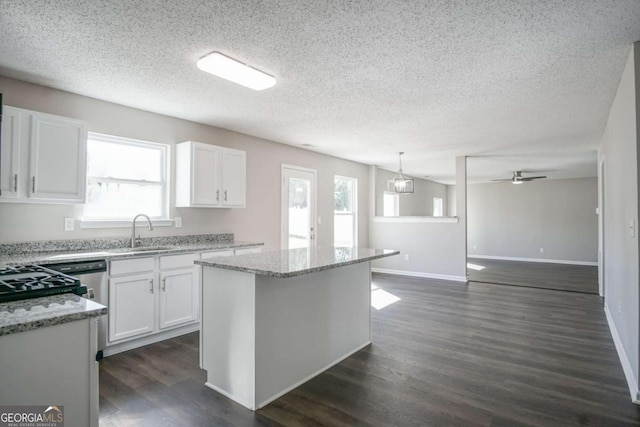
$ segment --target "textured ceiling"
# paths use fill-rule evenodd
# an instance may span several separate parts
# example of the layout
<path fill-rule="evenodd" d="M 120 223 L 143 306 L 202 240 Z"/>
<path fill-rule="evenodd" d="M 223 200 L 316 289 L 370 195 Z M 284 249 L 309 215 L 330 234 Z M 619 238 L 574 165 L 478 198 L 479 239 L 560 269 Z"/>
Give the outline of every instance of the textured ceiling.
<path fill-rule="evenodd" d="M 395 170 L 398 150 L 405 151 L 404 170 L 410 174 L 444 180 L 452 174 L 455 155 L 482 156 L 470 161 L 470 175 L 508 177 L 514 169 L 554 170 L 557 176 L 595 176 L 595 153 L 629 50 L 629 43 L 640 39 L 640 0 L 372 1 L 198 1 L 0 0 L 0 74 L 133 107 L 218 126 L 292 145 L 313 144 L 312 150 Z M 215 50 L 276 76 L 277 86 L 258 93 L 204 73 L 195 66 L 197 59 Z"/>

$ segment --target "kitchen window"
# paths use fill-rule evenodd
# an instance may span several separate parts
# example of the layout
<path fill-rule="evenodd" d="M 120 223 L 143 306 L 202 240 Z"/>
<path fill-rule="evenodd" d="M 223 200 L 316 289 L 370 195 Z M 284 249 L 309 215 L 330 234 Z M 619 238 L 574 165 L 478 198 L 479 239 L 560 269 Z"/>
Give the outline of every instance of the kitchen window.
<path fill-rule="evenodd" d="M 87 201 L 83 208 L 82 227 L 101 226 L 115 226 L 123 220 L 131 221 L 136 214 L 144 213 L 156 220 L 168 220 L 168 145 L 113 136 L 89 133 L 87 144 Z M 154 220 L 155 225 L 169 225 L 161 224 Z"/>
<path fill-rule="evenodd" d="M 357 179 L 348 177 L 338 176 L 334 176 L 334 245 L 350 247 L 357 246 Z"/>

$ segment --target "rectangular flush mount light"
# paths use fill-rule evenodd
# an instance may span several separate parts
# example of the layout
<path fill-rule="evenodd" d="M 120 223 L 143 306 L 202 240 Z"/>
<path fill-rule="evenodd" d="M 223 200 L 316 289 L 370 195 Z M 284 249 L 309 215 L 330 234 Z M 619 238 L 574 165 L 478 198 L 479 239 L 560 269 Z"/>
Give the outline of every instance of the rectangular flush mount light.
<path fill-rule="evenodd" d="M 244 86 L 259 91 L 273 86 L 277 83 L 274 77 L 256 69 L 235 60 L 218 52 L 214 52 L 198 60 L 197 65 L 201 70 Z"/>

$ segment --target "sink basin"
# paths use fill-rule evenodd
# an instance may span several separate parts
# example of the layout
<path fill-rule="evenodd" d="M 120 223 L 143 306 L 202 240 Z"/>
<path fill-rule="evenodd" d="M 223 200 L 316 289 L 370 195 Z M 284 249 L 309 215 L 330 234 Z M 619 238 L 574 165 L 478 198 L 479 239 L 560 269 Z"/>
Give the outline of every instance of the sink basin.
<path fill-rule="evenodd" d="M 144 252 L 157 251 L 170 250 L 174 248 L 174 246 L 138 246 L 140 247 L 133 248 L 129 248 L 119 249 L 118 252 L 123 253 L 131 253 Z"/>

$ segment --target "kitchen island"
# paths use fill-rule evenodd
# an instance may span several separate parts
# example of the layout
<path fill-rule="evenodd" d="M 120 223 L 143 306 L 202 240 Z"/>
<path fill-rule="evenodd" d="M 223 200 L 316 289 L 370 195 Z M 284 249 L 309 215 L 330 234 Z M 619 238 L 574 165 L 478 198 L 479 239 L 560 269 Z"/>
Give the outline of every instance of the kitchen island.
<path fill-rule="evenodd" d="M 363 248 L 327 247 L 326 248 L 294 249 L 196 261 L 202 268 L 202 320 L 200 334 L 200 366 L 208 372 L 206 385 L 252 410 L 257 410 L 370 344 L 370 260 L 396 255 L 398 251 Z"/>

